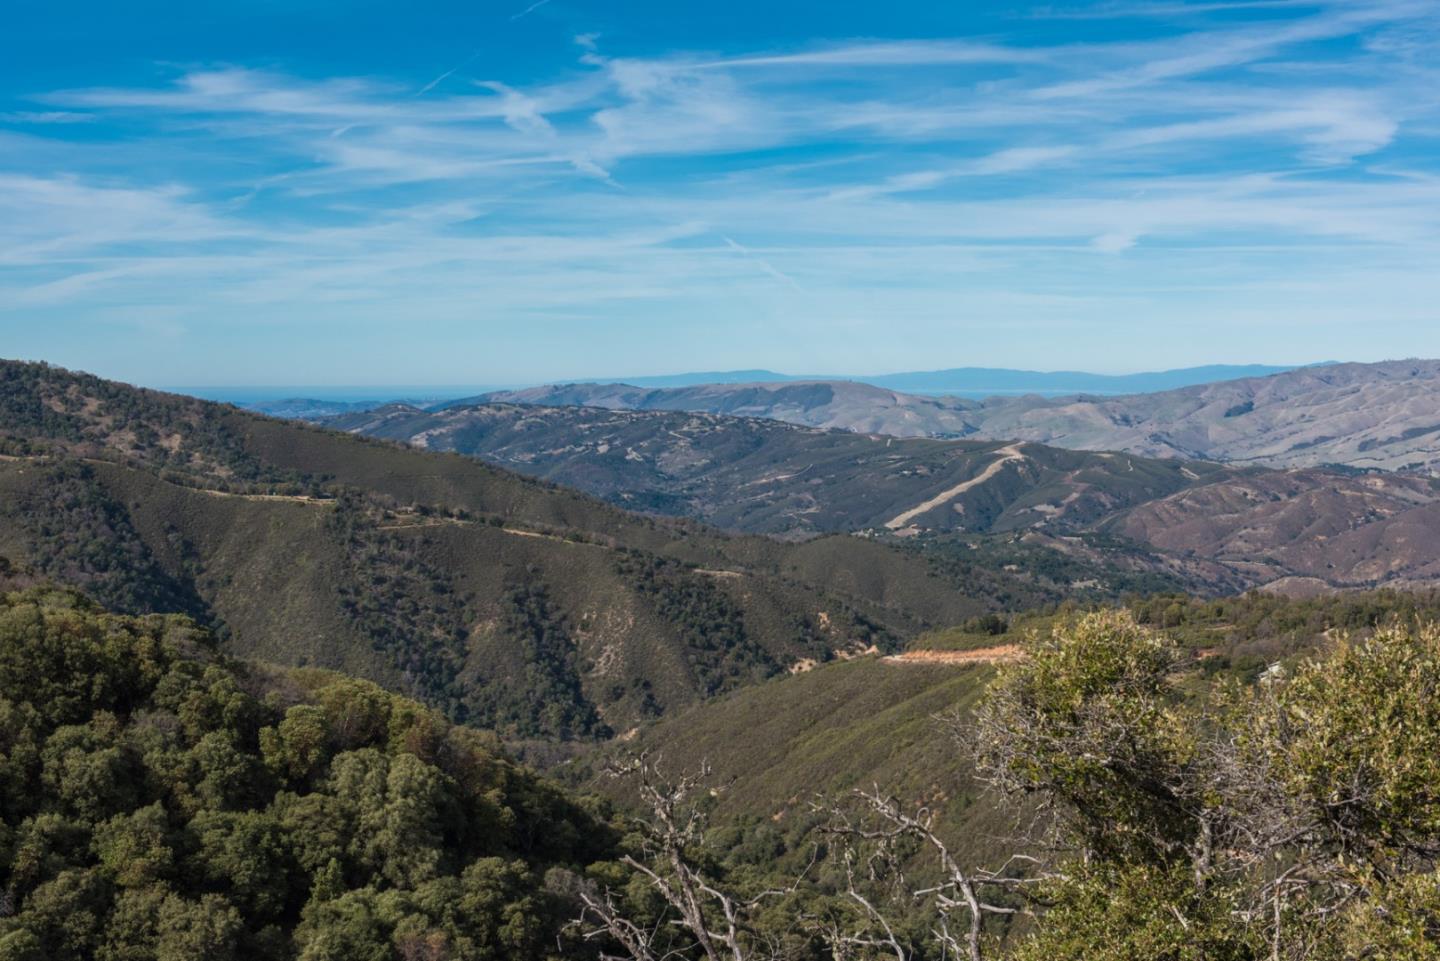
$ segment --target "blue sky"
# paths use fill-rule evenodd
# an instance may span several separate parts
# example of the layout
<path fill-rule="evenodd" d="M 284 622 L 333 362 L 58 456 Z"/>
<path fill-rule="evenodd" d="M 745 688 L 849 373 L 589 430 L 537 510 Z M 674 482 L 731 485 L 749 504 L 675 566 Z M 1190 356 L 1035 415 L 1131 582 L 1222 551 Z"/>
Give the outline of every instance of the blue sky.
<path fill-rule="evenodd" d="M 1223 362 L 1287 363 L 1440 355 L 1440 3 L 1430 0 L 983 3 L 885 2 L 656 3 L 645 0 L 128 2 L 11 0 L 0 11 L 0 356 L 36 358 L 148 384 L 485 384 L 732 367 L 863 373 L 975 365 L 1127 371 Z"/>

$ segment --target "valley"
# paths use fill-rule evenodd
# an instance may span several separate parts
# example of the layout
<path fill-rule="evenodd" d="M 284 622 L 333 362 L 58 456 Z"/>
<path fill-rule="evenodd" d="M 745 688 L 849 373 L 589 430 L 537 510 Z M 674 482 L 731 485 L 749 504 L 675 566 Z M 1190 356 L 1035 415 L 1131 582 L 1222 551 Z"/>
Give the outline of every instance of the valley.
<path fill-rule="evenodd" d="M 1071 451 L 1039 444 L 887 436 L 792 425 L 761 417 L 496 403 L 423 410 L 398 404 L 327 421 L 325 426 L 432 450 L 465 454 L 656 515 L 691 517 L 734 530 L 800 540 L 825 534 L 854 533 L 886 539 L 928 556 L 994 558 L 1006 553 L 1022 554 L 987 565 L 996 570 L 1011 564 L 1035 577 L 1048 564 L 1074 564 L 1069 576 L 1048 579 L 1083 594 L 1087 583 L 1121 591 L 1180 587 L 1216 593 L 1266 586 L 1287 591 L 1430 584 L 1440 573 L 1440 530 L 1433 521 L 1440 483 L 1424 474 L 1314 469 L 1280 470 L 1106 452 Z M 1147 572 L 1161 579 L 1144 588 L 1136 576 Z"/>

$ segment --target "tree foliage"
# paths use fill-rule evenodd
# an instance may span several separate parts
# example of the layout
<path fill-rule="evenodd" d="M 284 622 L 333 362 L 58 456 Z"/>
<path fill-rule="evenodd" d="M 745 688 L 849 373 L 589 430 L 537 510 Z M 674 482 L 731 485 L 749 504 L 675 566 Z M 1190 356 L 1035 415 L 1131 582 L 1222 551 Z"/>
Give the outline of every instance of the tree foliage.
<path fill-rule="evenodd" d="M 559 881 L 609 852 L 613 835 L 596 814 L 502 756 L 491 736 L 453 726 L 431 710 L 369 684 L 319 672 L 275 673 L 223 660 L 208 634 L 185 617 L 110 615 L 68 592 L 33 589 L 0 599 L 0 957 L 6 961 L 174 961 L 250 959 L 509 959 L 550 957 L 566 911 Z"/>
<path fill-rule="evenodd" d="M 505 592 L 500 599 L 500 630 L 509 660 L 508 683 L 493 683 L 473 692 L 468 703 L 473 722 L 511 736 L 538 737 L 564 740 L 608 735 L 609 731 L 582 685 L 579 653 L 569 623 L 540 581 L 533 574 Z"/>
<path fill-rule="evenodd" d="M 1040 796 L 1069 855 L 1048 894 L 1052 907 L 1019 957 L 1328 959 L 1431 956 L 1410 949 L 1440 943 L 1440 902 L 1435 898 L 1440 839 L 1440 630 L 1396 625 L 1382 628 L 1362 642 L 1342 642 L 1287 669 L 1277 664 L 1252 686 L 1234 685 L 1200 701 L 1182 686 L 1173 643 L 1122 614 L 1087 616 L 1072 630 L 1032 643 L 1029 658 L 1004 672 L 978 715 L 981 769 L 1004 791 Z"/>
<path fill-rule="evenodd" d="M 15 505 L 16 516 L 27 536 L 29 556 L 36 558 L 38 571 L 58 581 L 76 586 L 109 608 L 126 614 L 159 611 L 183 613 L 204 621 L 210 613 L 191 581 L 168 573 L 133 527 L 127 512 L 96 480 L 91 466 L 69 460 L 43 465 L 44 479 Z"/>
<path fill-rule="evenodd" d="M 618 569 L 653 606 L 659 616 L 675 626 L 685 650 L 687 660 L 703 694 L 711 695 L 732 689 L 740 683 L 757 681 L 778 672 L 778 666 L 764 648 L 751 638 L 746 628 L 743 611 L 731 598 L 701 575 L 686 570 L 679 564 L 653 555 L 634 552 L 622 556 Z"/>

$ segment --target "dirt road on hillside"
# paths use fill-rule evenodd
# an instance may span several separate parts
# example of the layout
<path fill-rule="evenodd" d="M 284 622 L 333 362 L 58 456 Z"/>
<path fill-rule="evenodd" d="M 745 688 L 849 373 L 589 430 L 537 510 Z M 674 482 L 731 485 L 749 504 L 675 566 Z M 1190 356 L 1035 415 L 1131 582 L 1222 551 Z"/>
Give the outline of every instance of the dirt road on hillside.
<path fill-rule="evenodd" d="M 990 664 L 1009 663 L 1020 659 L 1023 655 L 1022 649 L 1013 643 L 991 647 L 966 650 L 916 650 L 884 657 L 883 661 L 890 663 L 905 664 L 938 664 L 957 665 L 981 663 Z"/>
<path fill-rule="evenodd" d="M 896 530 L 906 526 L 914 519 L 950 501 L 969 490 L 993 478 L 1007 463 L 1026 459 L 1019 449 L 1020 444 L 1016 443 L 1000 449 L 997 453 L 1003 455 L 988 465 L 979 475 L 944 491 L 928 500 L 896 516 L 884 524 L 889 530 Z"/>

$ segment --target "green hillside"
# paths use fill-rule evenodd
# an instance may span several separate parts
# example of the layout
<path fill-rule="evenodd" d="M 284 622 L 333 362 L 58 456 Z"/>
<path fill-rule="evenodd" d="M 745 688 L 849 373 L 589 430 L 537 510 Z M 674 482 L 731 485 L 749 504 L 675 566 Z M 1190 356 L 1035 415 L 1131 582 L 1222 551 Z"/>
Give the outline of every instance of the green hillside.
<path fill-rule="evenodd" d="M 695 523 L 639 517 L 589 497 L 453 455 L 431 454 L 241 412 L 221 405 L 136 389 L 40 365 L 6 363 L 0 370 L 0 551 L 127 613 L 180 610 L 213 627 L 237 655 L 344 670 L 422 698 L 457 719 L 497 728 L 511 738 L 587 738 L 625 731 L 644 719 L 783 671 L 800 659 L 826 660 L 847 649 L 895 648 L 921 630 L 995 609 L 1054 599 L 1053 591 L 1004 572 L 946 569 L 927 558 L 843 535 L 799 545 L 721 534 Z"/>
<path fill-rule="evenodd" d="M 719 823 L 736 826 L 761 825 L 783 837 L 800 834 L 814 823 L 812 803 L 878 785 L 909 803 L 927 803 L 941 812 L 940 829 L 977 860 L 985 860 L 1013 826 L 1010 816 L 985 799 L 970 775 L 969 765 L 946 734 L 939 716 L 970 711 L 995 672 L 989 667 L 897 663 L 871 655 L 764 682 L 663 720 L 609 753 L 648 752 L 668 771 L 695 770 L 704 762 L 714 767 L 713 783 L 720 786 L 711 811 Z M 619 801 L 629 801 L 628 786 L 598 776 L 583 762 L 565 776 L 588 789 L 609 792 Z"/>

